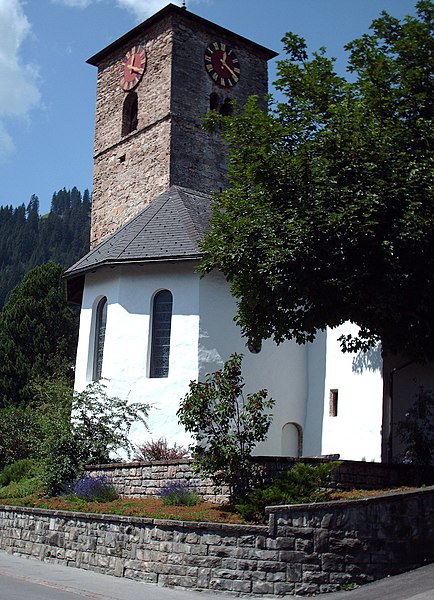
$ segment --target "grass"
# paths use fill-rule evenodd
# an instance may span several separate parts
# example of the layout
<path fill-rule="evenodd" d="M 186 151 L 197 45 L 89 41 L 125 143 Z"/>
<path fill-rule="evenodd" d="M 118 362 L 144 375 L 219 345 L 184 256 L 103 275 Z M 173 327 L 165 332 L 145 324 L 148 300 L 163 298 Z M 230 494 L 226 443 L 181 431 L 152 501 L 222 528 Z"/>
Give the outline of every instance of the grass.
<path fill-rule="evenodd" d="M 160 498 L 121 498 L 108 502 L 93 502 L 84 500 L 71 495 L 49 498 L 42 498 L 35 494 L 22 498 L 0 498 L 0 504 L 79 512 L 120 515 L 151 518 L 204 522 L 246 524 L 245 520 L 227 506 L 206 502 L 200 502 L 194 506 L 166 506 Z M 356 500 L 381 494 L 399 491 L 407 491 L 415 488 L 403 487 L 387 490 L 363 490 L 337 491 L 330 494 L 329 500 Z"/>

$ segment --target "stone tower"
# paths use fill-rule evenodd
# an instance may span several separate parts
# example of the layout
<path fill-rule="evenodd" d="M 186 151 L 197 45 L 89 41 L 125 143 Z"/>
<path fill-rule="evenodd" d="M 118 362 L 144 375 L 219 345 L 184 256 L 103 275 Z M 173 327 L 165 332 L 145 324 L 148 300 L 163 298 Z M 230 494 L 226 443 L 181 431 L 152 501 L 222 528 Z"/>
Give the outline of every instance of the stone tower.
<path fill-rule="evenodd" d="M 146 204 L 174 184 L 207 193 L 224 186 L 226 169 L 224 147 L 217 135 L 205 132 L 201 125 L 203 116 L 212 108 L 224 113 L 230 109 L 230 99 L 243 104 L 250 95 L 266 96 L 267 90 L 267 62 L 275 53 L 173 4 L 169 5 L 87 61 L 98 68 L 96 106 L 91 248 L 96 246 L 141 211 Z"/>

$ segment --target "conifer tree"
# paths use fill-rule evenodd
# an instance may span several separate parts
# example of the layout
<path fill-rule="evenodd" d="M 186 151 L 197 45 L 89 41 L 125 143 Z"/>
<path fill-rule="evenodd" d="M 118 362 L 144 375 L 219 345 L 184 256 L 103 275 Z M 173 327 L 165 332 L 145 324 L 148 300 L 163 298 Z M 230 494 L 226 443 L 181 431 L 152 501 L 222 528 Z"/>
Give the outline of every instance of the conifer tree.
<path fill-rule="evenodd" d="M 53 263 L 48 263 L 34 269 L 26 274 L 22 282 L 12 292 L 0 315 L 0 407 L 23 404 L 33 399 L 29 387 L 36 378 L 64 377 L 70 375 L 74 358 L 77 336 L 77 321 L 71 310 L 67 305 L 64 296 L 62 278 L 63 268 Z"/>

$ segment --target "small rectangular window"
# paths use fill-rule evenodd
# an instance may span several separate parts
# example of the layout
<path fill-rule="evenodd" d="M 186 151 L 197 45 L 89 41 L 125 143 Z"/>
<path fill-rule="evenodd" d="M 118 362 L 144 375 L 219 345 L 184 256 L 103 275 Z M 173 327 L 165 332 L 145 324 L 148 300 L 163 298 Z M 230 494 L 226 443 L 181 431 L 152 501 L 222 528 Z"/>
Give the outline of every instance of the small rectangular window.
<path fill-rule="evenodd" d="M 329 416 L 334 417 L 336 417 L 338 413 L 338 389 L 330 389 L 329 400 Z"/>

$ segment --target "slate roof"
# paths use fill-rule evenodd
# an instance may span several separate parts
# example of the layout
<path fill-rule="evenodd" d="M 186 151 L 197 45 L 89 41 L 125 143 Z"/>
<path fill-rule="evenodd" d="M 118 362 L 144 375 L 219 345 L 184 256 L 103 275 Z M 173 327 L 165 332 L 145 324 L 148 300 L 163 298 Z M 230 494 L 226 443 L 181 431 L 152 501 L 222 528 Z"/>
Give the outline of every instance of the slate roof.
<path fill-rule="evenodd" d="M 69 268 L 63 276 L 68 280 L 105 265 L 151 262 L 156 261 L 190 260 L 200 258 L 201 254 L 198 243 L 208 228 L 211 211 L 211 196 L 189 189 L 173 185 L 169 190 L 158 196 L 135 217 Z"/>

